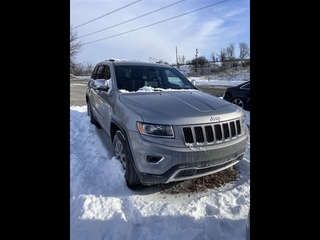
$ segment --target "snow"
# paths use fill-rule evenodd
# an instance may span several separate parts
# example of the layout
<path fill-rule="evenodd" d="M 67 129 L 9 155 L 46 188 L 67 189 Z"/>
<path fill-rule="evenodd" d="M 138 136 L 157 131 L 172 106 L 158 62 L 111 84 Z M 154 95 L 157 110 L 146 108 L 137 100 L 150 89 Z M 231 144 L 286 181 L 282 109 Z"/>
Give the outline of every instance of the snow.
<path fill-rule="evenodd" d="M 174 239 L 193 240 L 225 239 L 246 240 L 246 221 L 250 205 L 250 136 L 244 159 L 234 167 L 239 173 L 237 180 L 226 184 L 218 188 L 210 189 L 204 192 L 184 193 L 174 194 L 164 193 L 157 185 L 134 190 L 129 189 L 126 184 L 122 167 L 119 161 L 113 157 L 109 140 L 105 132 L 91 124 L 86 112 L 86 106 L 70 106 L 70 240 L 77 240 L 170 240 Z M 214 79 L 191 77 L 190 80 L 195 80 L 198 85 L 212 85 L 227 86 L 237 85 L 242 82 L 241 78 L 234 78 L 234 80 Z M 245 111 L 247 118 L 247 125 L 250 126 L 250 112 Z"/>

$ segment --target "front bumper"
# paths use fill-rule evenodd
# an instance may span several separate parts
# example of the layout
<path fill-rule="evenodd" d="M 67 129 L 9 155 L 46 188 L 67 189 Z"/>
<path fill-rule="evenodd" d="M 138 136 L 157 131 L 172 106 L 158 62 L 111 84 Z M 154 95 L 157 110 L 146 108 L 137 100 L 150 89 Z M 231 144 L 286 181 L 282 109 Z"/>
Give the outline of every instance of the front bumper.
<path fill-rule="evenodd" d="M 208 175 L 228 168 L 238 163 L 243 157 L 246 150 L 248 138 L 248 129 L 246 129 L 245 134 L 237 139 L 220 144 L 200 147 L 186 147 L 182 148 L 165 146 L 160 144 L 151 143 L 142 139 L 138 133 L 130 132 L 130 139 L 132 155 L 137 169 L 137 173 L 142 184 L 147 185 L 162 183 L 166 184 L 170 182 L 186 180 Z M 149 159 L 156 159 L 156 161 L 152 161 Z"/>

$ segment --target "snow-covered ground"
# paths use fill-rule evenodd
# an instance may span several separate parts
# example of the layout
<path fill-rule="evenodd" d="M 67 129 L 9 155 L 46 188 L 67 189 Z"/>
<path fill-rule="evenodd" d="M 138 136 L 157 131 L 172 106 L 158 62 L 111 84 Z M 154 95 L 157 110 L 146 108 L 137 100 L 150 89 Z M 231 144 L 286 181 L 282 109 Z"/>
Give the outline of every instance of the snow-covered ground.
<path fill-rule="evenodd" d="M 246 221 L 250 205 L 250 136 L 243 161 L 234 166 L 239 173 L 237 180 L 217 188 L 198 193 L 178 194 L 170 194 L 161 192 L 157 186 L 152 186 L 133 191 L 126 186 L 123 169 L 119 161 L 114 158 L 107 148 L 106 134 L 100 129 L 95 128 L 90 122 L 86 112 L 86 106 L 70 106 L 70 240 L 166 240 L 178 239 L 189 240 L 218 240 L 222 239 L 245 240 L 246 234 Z M 192 77 L 188 79 L 196 81 L 198 85 L 237 85 L 245 80 L 249 80 L 247 75 L 241 79 L 240 77 L 233 80 L 209 79 Z M 250 127 L 250 112 L 246 111 L 247 123 Z"/>

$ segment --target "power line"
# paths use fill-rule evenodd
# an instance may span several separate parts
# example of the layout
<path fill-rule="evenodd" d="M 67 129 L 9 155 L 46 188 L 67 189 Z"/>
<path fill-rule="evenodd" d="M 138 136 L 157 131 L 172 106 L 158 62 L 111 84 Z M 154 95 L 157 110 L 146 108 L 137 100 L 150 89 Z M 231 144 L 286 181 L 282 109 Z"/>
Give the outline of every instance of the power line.
<path fill-rule="evenodd" d="M 153 11 L 147 13 L 134 18 L 128 20 L 117 24 L 100 30 L 94 32 L 78 37 L 79 38 L 80 38 L 94 34 L 111 28 L 121 25 L 128 22 L 142 17 L 150 14 L 161 10 L 169 7 L 179 3 L 183 1 L 184 1 L 186 0 L 181 0 L 177 2 L 166 6 Z"/>
<path fill-rule="evenodd" d="M 72 8 L 73 8 L 86 1 L 86 0 L 83 1 L 71 7 Z"/>
<path fill-rule="evenodd" d="M 125 32 L 110 36 L 110 37 L 103 38 L 93 41 L 81 44 L 84 45 L 92 43 L 103 40 L 107 39 L 121 35 L 135 31 L 139 30 L 143 28 L 149 27 L 157 24 L 171 20 L 175 18 L 181 17 L 181 16 L 189 14 L 193 12 L 195 12 L 211 6 L 216 5 L 223 2 L 228 1 L 226 0 L 222 1 L 217 3 L 211 4 L 207 6 L 191 11 L 187 12 L 183 14 L 178 15 L 174 17 L 163 20 L 155 23 L 151 24 L 138 28 L 130 30 Z"/>
<path fill-rule="evenodd" d="M 73 29 L 74 29 L 89 23 L 101 18 L 105 16 L 120 10 L 127 7 L 140 1 L 142 0 L 138 0 L 134 2 L 133 2 L 122 7 L 110 12 L 99 17 L 89 21 L 77 26 L 72 28 Z"/>

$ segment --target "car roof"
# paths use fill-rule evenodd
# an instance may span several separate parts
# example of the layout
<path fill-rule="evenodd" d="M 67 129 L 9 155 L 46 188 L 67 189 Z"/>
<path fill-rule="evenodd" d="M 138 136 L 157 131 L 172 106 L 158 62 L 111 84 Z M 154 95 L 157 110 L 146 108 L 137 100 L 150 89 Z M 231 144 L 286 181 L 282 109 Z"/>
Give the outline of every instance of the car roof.
<path fill-rule="evenodd" d="M 127 65 L 134 66 L 144 66 L 161 67 L 170 67 L 172 66 L 163 63 L 149 62 L 140 61 L 122 60 L 109 59 L 101 62 L 98 64 L 102 64 L 107 62 L 111 62 L 116 66 L 129 66 Z"/>

